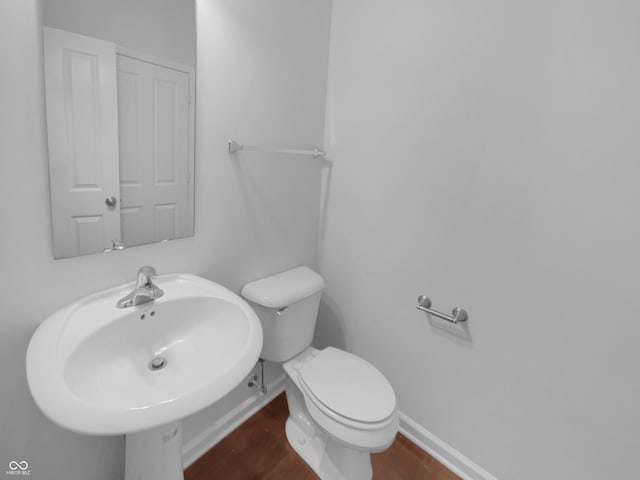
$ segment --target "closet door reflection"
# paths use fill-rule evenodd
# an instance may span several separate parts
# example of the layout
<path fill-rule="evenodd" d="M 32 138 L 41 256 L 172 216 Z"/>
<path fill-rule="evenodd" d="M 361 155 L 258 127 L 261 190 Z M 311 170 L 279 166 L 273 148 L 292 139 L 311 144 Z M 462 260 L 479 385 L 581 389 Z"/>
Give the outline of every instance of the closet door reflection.
<path fill-rule="evenodd" d="M 131 246 L 177 238 L 188 235 L 193 229 L 193 219 L 189 203 L 190 184 L 189 153 L 189 73 L 169 66 L 118 54 L 118 106 L 120 153 L 120 178 L 122 239 L 125 245 Z"/>
<path fill-rule="evenodd" d="M 54 256 L 58 258 L 100 252 L 114 240 L 120 240 L 119 189 L 118 152 L 118 124 L 116 102 L 115 45 L 109 42 L 52 28 L 44 28 L 46 92 Z"/>

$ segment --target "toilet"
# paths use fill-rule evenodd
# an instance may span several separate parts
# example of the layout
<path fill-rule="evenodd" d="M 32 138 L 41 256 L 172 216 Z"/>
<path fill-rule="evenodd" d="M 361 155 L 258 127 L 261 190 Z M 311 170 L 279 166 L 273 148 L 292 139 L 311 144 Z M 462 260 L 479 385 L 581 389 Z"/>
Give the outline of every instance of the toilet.
<path fill-rule="evenodd" d="M 242 289 L 241 294 L 255 310 L 263 326 L 263 347 L 261 356 L 264 360 L 281 363 L 288 376 L 285 389 L 290 415 L 286 422 L 285 431 L 289 443 L 322 480 L 368 480 L 372 479 L 371 453 L 385 450 L 391 445 L 398 430 L 399 418 L 395 393 L 390 383 L 375 367 L 360 357 L 333 347 L 320 350 L 311 347 L 324 280 L 321 276 L 309 268 L 302 266 L 262 279 L 247 283 Z"/>

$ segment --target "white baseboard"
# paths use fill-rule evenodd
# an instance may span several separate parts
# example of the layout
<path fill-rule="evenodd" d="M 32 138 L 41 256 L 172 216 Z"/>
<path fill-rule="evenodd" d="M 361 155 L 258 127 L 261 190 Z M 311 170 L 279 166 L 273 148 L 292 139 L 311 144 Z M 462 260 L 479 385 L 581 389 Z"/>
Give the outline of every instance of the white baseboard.
<path fill-rule="evenodd" d="M 202 433 L 183 445 L 182 450 L 183 466 L 185 469 L 193 463 L 255 413 L 281 393 L 284 389 L 287 376 L 284 373 L 267 384 L 267 393 L 263 395 L 256 392 L 207 428 Z"/>
<path fill-rule="evenodd" d="M 497 480 L 495 477 L 467 458 L 455 449 L 425 429 L 403 413 L 400 413 L 400 432 L 422 449 L 435 458 L 453 472 L 465 480 Z"/>

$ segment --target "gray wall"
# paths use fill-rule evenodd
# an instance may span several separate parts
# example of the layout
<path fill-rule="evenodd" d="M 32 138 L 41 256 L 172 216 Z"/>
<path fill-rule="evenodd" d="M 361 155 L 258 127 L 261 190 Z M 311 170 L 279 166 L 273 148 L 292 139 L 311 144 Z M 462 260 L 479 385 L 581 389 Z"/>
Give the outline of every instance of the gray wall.
<path fill-rule="evenodd" d="M 332 161 L 319 264 L 327 283 L 316 342 L 344 346 L 378 365 L 397 390 L 401 411 L 501 480 L 637 478 L 636 452 L 640 449 L 640 384 L 637 371 L 640 330 L 637 311 L 640 226 L 638 219 L 640 163 L 640 3 L 621 0 L 601 1 L 547 0 L 533 2 L 490 0 L 484 2 L 427 0 L 376 1 L 333 0 L 326 143 Z M 438 310 L 448 311 L 459 304 L 470 312 L 468 332 L 443 330 L 414 309 L 418 294 L 429 294 Z"/>
<path fill-rule="evenodd" d="M 197 85 L 196 212 L 195 237 L 157 245 L 137 247 L 114 254 L 103 254 L 53 261 L 52 256 L 42 72 L 42 56 L 39 1 L 3 2 L 0 7 L 0 58 L 3 64 L 0 93 L 0 220 L 3 227 L 0 237 L 0 472 L 12 459 L 29 461 L 33 480 L 113 480 L 123 478 L 123 438 L 82 436 L 65 431 L 45 418 L 33 403 L 26 383 L 24 361 L 28 340 L 37 326 L 48 314 L 83 295 L 132 280 L 139 266 L 153 264 L 160 273 L 183 271 L 202 275 L 237 291 L 248 281 L 301 264 L 316 266 L 320 178 L 320 163 L 291 158 L 241 155 L 239 160 L 232 160 L 225 151 L 228 137 L 247 143 L 300 147 L 322 143 L 328 43 L 328 5 L 319 1 L 276 0 L 267 7 L 262 1 L 199 0 L 199 40 Z M 222 415 L 215 407 L 198 415 L 201 420 Z M 310 21 L 318 15 L 327 20 L 309 28 Z M 233 392 L 241 402 L 248 393 L 241 389 Z M 188 435 L 197 435 L 197 425 L 189 424 Z"/>
<path fill-rule="evenodd" d="M 121 47 L 127 47 L 134 50 L 185 65 L 195 66 L 196 55 L 195 10 L 195 0 L 41 0 L 43 24 L 48 26 L 110 41 Z"/>

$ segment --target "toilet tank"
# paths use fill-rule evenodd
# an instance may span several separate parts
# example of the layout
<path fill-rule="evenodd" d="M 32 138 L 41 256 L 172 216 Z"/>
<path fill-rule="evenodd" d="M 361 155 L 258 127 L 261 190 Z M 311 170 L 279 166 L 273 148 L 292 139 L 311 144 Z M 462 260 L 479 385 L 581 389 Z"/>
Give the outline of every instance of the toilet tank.
<path fill-rule="evenodd" d="M 261 357 L 267 361 L 278 362 L 286 361 L 306 349 L 312 342 L 320 299 L 324 285 L 324 280 L 320 275 L 307 267 L 302 266 L 265 278 L 247 283 L 241 290 L 241 294 L 255 310 L 261 322 L 263 330 L 263 347 Z"/>

